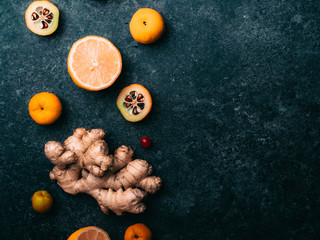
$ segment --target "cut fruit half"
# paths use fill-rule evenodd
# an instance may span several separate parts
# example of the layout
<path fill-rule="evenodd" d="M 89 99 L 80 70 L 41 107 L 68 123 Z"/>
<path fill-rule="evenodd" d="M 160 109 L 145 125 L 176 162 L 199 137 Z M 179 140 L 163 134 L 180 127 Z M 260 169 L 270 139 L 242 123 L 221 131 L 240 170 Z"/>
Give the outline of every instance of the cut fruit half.
<path fill-rule="evenodd" d="M 101 229 L 97 227 L 93 226 L 89 226 L 89 227 L 82 228 L 73 233 L 68 239 L 69 240 L 111 240 L 111 239 L 108 234 L 108 233 Z"/>
<path fill-rule="evenodd" d="M 29 29 L 36 34 L 44 36 L 49 35 L 56 31 L 59 21 L 59 11 L 57 7 L 55 5 L 48 1 L 35 1 L 30 4 L 25 13 L 25 18 L 26 24 Z"/>
<path fill-rule="evenodd" d="M 108 40 L 102 37 L 96 36 L 87 36 L 75 42 L 71 48 L 68 58 L 68 70 L 71 77 L 75 84 L 80 87 L 90 91 L 97 91 L 105 89 L 109 87 L 113 84 L 120 74 L 122 69 L 122 59 L 119 50 Z"/>
<path fill-rule="evenodd" d="M 140 121 L 146 117 L 150 111 L 152 107 L 152 99 L 150 94 L 148 90 L 143 86 L 139 84 L 132 84 L 132 85 L 125 87 L 121 92 L 118 97 L 117 102 L 117 106 L 125 119 L 131 122 L 135 122 Z"/>

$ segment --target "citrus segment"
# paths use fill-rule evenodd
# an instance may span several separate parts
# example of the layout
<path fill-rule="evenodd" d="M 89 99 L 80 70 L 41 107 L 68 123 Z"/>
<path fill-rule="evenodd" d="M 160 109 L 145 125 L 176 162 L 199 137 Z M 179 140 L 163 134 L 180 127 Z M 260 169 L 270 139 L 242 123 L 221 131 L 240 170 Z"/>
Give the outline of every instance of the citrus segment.
<path fill-rule="evenodd" d="M 152 107 L 152 99 L 150 94 L 148 90 L 143 86 L 139 84 L 132 84 L 132 85 L 125 87 L 121 92 L 118 97 L 117 102 L 117 106 L 125 119 L 131 122 L 135 122 L 140 121 L 146 117 L 150 111 Z"/>
<path fill-rule="evenodd" d="M 81 39 L 74 43 L 70 51 L 68 59 L 68 70 L 71 77 L 76 85 L 87 90 L 94 91 L 102 90 L 111 86 L 121 73 L 122 67 L 122 60 L 121 55 L 117 48 L 108 40 L 104 38 L 96 36 L 88 36 Z"/>
<path fill-rule="evenodd" d="M 68 239 L 69 240 L 111 240 L 111 239 L 108 234 L 108 233 L 101 229 L 97 227 L 93 226 L 89 226 L 89 227 L 82 228 L 73 233 Z"/>

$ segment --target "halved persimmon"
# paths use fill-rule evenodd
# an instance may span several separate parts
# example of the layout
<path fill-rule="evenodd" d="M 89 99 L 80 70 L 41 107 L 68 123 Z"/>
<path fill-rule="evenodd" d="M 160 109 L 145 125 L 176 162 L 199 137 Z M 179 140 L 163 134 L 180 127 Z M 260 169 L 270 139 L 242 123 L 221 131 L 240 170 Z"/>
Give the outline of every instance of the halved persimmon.
<path fill-rule="evenodd" d="M 146 117 L 150 111 L 152 107 L 152 99 L 150 94 L 148 90 L 143 86 L 139 84 L 132 84 L 132 85 L 125 87 L 121 92 L 118 97 L 117 102 L 117 106 L 125 119 L 131 122 L 135 122 L 140 121 Z"/>

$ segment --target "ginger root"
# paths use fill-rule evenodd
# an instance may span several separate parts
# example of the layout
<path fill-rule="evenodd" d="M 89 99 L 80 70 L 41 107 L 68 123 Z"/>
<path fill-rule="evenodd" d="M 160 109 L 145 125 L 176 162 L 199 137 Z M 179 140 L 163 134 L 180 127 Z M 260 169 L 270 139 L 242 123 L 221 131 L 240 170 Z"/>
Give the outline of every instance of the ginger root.
<path fill-rule="evenodd" d="M 57 180 L 57 184 L 66 192 L 74 195 L 80 193 L 87 193 L 96 199 L 102 211 L 107 215 L 110 210 L 120 216 L 125 212 L 136 213 L 134 214 L 142 213 L 147 207 L 140 201 L 149 193 L 155 193 L 160 187 L 162 182 L 159 177 L 149 176 L 152 172 L 152 166 L 144 160 L 138 159 L 133 160 L 133 150 L 129 147 L 123 145 L 117 149 L 113 155 L 109 154 L 109 150 L 107 144 L 103 139 L 106 133 L 101 129 L 92 129 L 87 131 L 83 128 L 79 128 L 74 131 L 74 134 L 65 140 L 63 144 L 53 141 L 49 141 L 45 146 L 45 155 L 55 166 L 50 173 L 50 179 Z"/>

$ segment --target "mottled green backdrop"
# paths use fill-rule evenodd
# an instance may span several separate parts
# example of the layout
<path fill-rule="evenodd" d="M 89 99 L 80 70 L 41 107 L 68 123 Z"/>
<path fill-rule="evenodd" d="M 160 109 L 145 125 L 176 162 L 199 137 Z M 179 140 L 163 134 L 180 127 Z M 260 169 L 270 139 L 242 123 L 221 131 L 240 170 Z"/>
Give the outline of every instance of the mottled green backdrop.
<path fill-rule="evenodd" d="M 320 161 L 319 131 L 320 127 L 320 2 L 316 0 L 157 0 L 51 0 L 60 9 L 61 15 L 59 29 L 47 38 L 35 35 L 25 26 L 24 13 L 30 2 L 25 0 L 1 0 L 0 5 L 0 175 L 0 239 L 46 239 L 65 240 L 76 229 L 93 224 L 108 231 L 113 240 L 122 239 L 126 228 L 137 222 L 145 223 L 153 230 L 155 240 L 199 239 L 203 240 L 248 239 L 317 239 L 320 235 Z M 104 216 L 94 198 L 86 195 L 73 196 L 65 193 L 48 175 L 53 166 L 44 156 L 43 147 L 48 140 L 62 141 L 78 127 L 105 129 L 111 151 L 123 144 L 131 146 L 136 152 L 135 156 L 149 161 L 155 169 L 155 175 L 162 177 L 164 185 L 157 194 L 146 199 L 147 211 L 142 215 Z M 123 73 L 111 88 L 100 92 L 89 92 L 79 88 L 72 82 L 67 70 L 67 57 L 73 42 L 87 35 L 97 35 L 108 38 L 121 52 L 123 59 Z M 154 103 L 151 114 L 141 123 L 129 123 L 122 117 L 115 104 L 118 95 L 122 88 L 133 83 L 142 84 L 150 90 Z M 137 44 L 130 35 L 128 25 L 132 15 L 141 7 L 149 7 L 161 12 L 166 22 L 166 33 L 157 43 L 150 45 Z M 62 116 L 54 125 L 38 126 L 28 115 L 28 102 L 33 95 L 45 91 L 52 92 L 60 98 L 64 108 Z M 54 197 L 54 207 L 50 213 L 41 216 L 33 211 L 30 200 L 33 193 L 40 189 L 47 189 Z M 152 139 L 153 146 L 146 150 L 139 145 L 139 138 L 145 135 Z"/>

